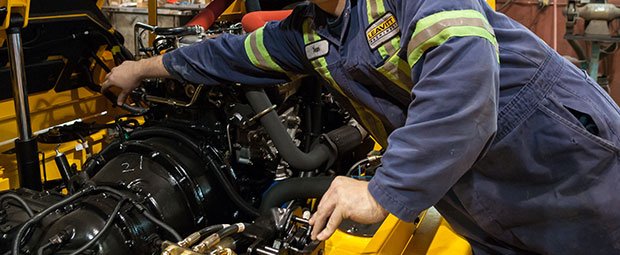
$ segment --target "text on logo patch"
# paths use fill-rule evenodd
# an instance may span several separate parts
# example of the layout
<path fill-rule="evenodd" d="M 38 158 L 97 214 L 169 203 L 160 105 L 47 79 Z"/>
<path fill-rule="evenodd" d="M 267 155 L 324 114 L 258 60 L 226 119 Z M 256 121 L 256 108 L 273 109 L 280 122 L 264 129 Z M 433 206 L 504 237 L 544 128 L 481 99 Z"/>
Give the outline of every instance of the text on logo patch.
<path fill-rule="evenodd" d="M 395 36 L 399 34 L 400 30 L 397 22 L 393 14 L 388 12 L 384 16 L 372 23 L 366 31 L 367 39 L 370 46 L 373 50 L 380 46 L 391 39 Z"/>

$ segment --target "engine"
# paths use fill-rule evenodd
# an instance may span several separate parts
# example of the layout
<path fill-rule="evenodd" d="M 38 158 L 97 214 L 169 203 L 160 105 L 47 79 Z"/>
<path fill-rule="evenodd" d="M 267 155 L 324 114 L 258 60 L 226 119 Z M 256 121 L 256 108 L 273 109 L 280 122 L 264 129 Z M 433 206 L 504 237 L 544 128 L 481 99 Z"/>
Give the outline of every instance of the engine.
<path fill-rule="evenodd" d="M 67 142 L 102 128 L 108 129 L 110 143 L 81 166 L 69 166 L 62 153 L 56 156 L 57 165 L 63 176 L 62 182 L 42 192 L 24 189 L 0 193 L 0 254 L 311 254 L 319 244 L 310 240 L 308 219 L 318 198 L 328 187 L 334 175 L 344 174 L 357 159 L 364 158 L 372 145 L 365 133 L 312 77 L 298 81 L 274 86 L 265 90 L 230 84 L 208 87 L 171 80 L 148 80 L 130 96 L 135 104 L 123 106 L 130 112 L 111 124 L 78 124 L 56 128 L 40 137 L 40 142 Z M 185 43 L 208 38 L 202 30 L 177 29 L 155 31 L 162 35 L 151 48 L 141 50 L 150 54 L 173 49 Z M 227 31 L 238 31 L 236 24 L 219 24 Z"/>

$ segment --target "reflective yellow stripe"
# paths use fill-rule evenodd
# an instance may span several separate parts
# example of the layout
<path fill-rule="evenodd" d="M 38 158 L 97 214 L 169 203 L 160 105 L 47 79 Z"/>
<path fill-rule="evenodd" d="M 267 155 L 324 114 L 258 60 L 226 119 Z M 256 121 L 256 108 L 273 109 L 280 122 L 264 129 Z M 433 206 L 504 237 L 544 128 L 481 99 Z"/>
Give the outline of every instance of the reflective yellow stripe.
<path fill-rule="evenodd" d="M 383 0 L 366 0 L 367 6 L 368 24 L 371 24 L 382 16 L 386 13 L 385 6 Z M 380 54 L 383 58 L 387 57 L 392 56 L 397 52 L 400 47 L 400 36 L 396 36 L 390 40 L 389 43 L 386 43 L 379 47 L 378 50 Z"/>
<path fill-rule="evenodd" d="M 327 67 L 328 65 L 324 56 L 313 60 L 311 62 L 317 72 L 327 81 L 329 85 L 346 98 L 347 98 L 350 103 L 359 116 L 359 120 L 362 124 L 383 147 L 387 147 L 387 140 L 388 134 L 381 120 L 371 111 L 346 95 L 334 79 Z M 304 43 L 308 45 L 319 40 L 320 38 L 311 27 L 312 19 L 306 19 L 303 24 L 303 31 Z"/>
<path fill-rule="evenodd" d="M 499 62 L 498 45 L 493 30 L 484 16 L 480 12 L 473 10 L 460 10 L 456 11 L 445 11 L 431 15 L 417 22 L 416 27 L 411 39 L 408 44 L 407 53 L 409 66 L 412 67 L 416 64 L 427 50 L 433 47 L 439 46 L 451 38 L 456 37 L 463 37 L 472 36 L 485 38 L 495 46 L 496 50 L 496 55 Z"/>
<path fill-rule="evenodd" d="M 289 74 L 275 62 L 270 55 L 266 48 L 264 44 L 263 31 L 263 26 L 246 37 L 244 44 L 246 53 L 253 65 L 261 69 L 269 71 L 275 71 Z"/>
<path fill-rule="evenodd" d="M 394 55 L 388 59 L 383 66 L 379 67 L 377 70 L 394 83 L 400 88 L 410 93 L 413 87 L 413 82 L 411 78 L 411 70 L 409 66 L 406 61 L 402 59 L 397 55 Z"/>

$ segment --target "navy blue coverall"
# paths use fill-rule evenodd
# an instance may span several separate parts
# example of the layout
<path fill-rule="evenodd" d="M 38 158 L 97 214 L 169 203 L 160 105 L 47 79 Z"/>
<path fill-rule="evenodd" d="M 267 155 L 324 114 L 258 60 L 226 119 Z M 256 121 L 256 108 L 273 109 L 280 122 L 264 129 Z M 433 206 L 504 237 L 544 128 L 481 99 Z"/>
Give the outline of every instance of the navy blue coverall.
<path fill-rule="evenodd" d="M 236 82 L 249 85 L 269 85 L 283 83 L 301 74 L 313 74 L 321 77 L 379 143 L 386 148 L 382 166 L 369 184 L 370 193 L 387 210 L 403 220 L 412 221 L 420 211 L 434 205 L 457 231 L 468 239 L 476 254 L 620 254 L 620 198 L 619 191 L 620 110 L 610 97 L 583 72 L 562 58 L 526 28 L 502 14 L 494 12 L 483 0 L 349 0 L 340 18 L 331 17 L 313 4 L 300 5 L 285 21 L 268 23 L 265 27 L 245 36 L 226 35 L 165 54 L 163 60 L 166 68 L 174 77 L 195 83 L 212 85 Z"/>

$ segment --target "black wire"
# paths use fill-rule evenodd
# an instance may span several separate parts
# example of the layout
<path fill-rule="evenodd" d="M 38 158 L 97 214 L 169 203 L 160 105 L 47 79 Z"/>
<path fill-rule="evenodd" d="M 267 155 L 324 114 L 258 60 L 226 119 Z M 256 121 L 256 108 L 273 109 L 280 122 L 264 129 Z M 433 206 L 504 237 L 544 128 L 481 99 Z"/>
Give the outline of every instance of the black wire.
<path fill-rule="evenodd" d="M 367 157 L 363 159 L 358 161 L 359 162 L 354 163 L 351 168 L 347 171 L 346 176 L 351 176 L 351 175 L 355 169 L 356 169 L 362 164 L 369 162 L 371 160 Z"/>
<path fill-rule="evenodd" d="M 142 211 L 143 215 L 148 219 L 160 227 L 165 230 L 170 234 L 176 239 L 175 241 L 177 242 L 182 240 L 182 237 L 171 227 L 165 223 L 155 217 L 147 211 Z"/>
<path fill-rule="evenodd" d="M 21 206 L 27 213 L 30 218 L 32 218 L 34 215 L 33 211 L 28 205 L 23 198 L 20 197 L 12 193 L 8 193 L 3 195 L 0 197 L 0 206 L 5 199 L 12 199 L 18 202 Z"/>
<path fill-rule="evenodd" d="M 158 219 L 149 212 L 140 204 L 131 199 L 127 198 L 124 194 L 117 190 L 110 187 L 103 186 L 96 188 L 98 189 L 115 195 L 121 199 L 128 199 L 133 205 L 137 207 L 144 216 L 160 227 L 165 230 L 175 238 L 177 242 L 182 240 L 182 237 L 171 227 L 165 223 Z"/>
<path fill-rule="evenodd" d="M 29 227 L 42 219 L 52 212 L 56 210 L 93 191 L 96 187 L 92 186 L 91 187 L 77 191 L 76 193 L 64 199 L 42 211 L 35 215 L 30 219 L 23 224 L 17 233 L 13 241 L 12 250 L 12 255 L 18 255 L 20 250 L 21 242 L 20 243 L 21 237 L 31 228 Z"/>
<path fill-rule="evenodd" d="M 154 216 L 149 212 L 139 203 L 127 197 L 121 192 L 113 188 L 104 186 L 98 187 L 91 186 L 78 191 L 74 194 L 60 201 L 37 214 L 33 216 L 21 226 L 13 242 L 12 249 L 12 255 L 18 255 L 22 244 L 20 243 L 21 238 L 26 232 L 30 230 L 31 226 L 45 217 L 52 212 L 78 199 L 83 196 L 95 192 L 113 194 L 117 199 L 122 200 L 128 199 L 144 216 L 158 226 L 165 230 L 178 241 L 182 240 L 181 236 L 171 227 Z M 11 197 L 16 195 L 10 193 L 4 195 L 0 198 Z M 18 200 L 24 200 L 18 197 Z M 30 208 L 26 206 L 27 210 Z"/>
<path fill-rule="evenodd" d="M 45 250 L 45 249 L 49 248 L 52 244 L 53 245 L 49 240 L 48 242 L 41 246 L 39 248 L 37 251 L 37 255 L 43 255 Z"/>
<path fill-rule="evenodd" d="M 81 253 L 90 247 L 102 237 L 108 230 L 113 224 L 114 220 L 118 215 L 119 212 L 121 208 L 125 202 L 129 201 L 129 198 L 125 198 L 121 200 L 120 200 L 109 217 L 102 228 L 91 240 L 81 247 L 70 254 L 71 255 L 77 255 Z"/>

